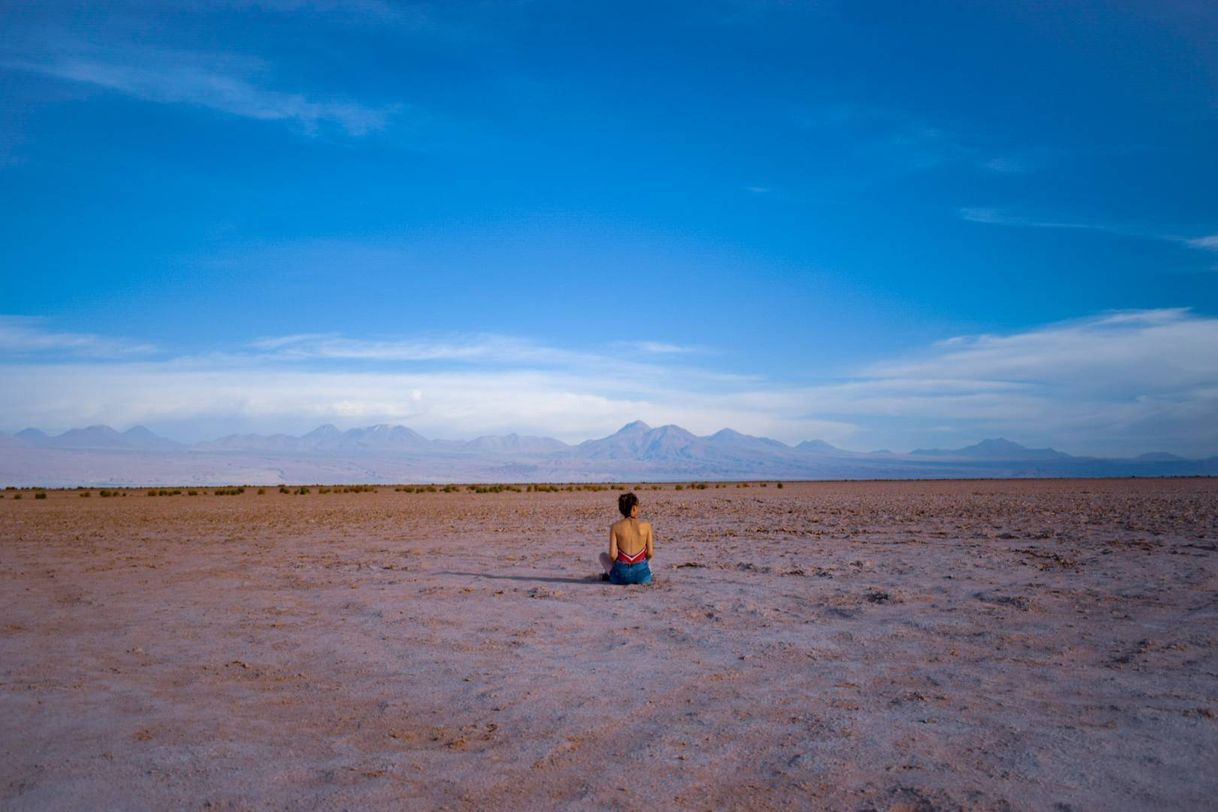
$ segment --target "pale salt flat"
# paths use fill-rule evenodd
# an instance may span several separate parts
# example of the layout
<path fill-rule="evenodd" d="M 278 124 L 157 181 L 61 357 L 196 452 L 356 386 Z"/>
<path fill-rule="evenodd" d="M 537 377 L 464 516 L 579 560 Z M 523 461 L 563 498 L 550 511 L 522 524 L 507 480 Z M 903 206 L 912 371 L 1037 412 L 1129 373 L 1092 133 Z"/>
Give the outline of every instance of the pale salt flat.
<path fill-rule="evenodd" d="M 382 487 L 378 493 L 211 496 L 81 498 L 71 491 L 0 501 L 0 802 L 4 809 L 720 808 L 945 809 L 1212 809 L 1218 782 L 1218 480 L 1171 480 L 822 483 L 638 492 L 657 533 L 656 585 L 614 588 L 594 578 L 617 492 L 406 494 Z"/>

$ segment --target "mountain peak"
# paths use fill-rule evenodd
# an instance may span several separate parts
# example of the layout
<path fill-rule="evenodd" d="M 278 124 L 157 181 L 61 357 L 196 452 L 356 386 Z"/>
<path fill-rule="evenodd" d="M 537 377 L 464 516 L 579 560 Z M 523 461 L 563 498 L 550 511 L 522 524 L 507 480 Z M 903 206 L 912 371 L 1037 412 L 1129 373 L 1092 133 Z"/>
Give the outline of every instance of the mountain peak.
<path fill-rule="evenodd" d="M 1026 447 L 1005 438 L 1004 437 L 984 439 L 971 446 L 967 447 L 968 450 L 989 451 L 1021 451 L 1028 450 Z"/>
<path fill-rule="evenodd" d="M 822 451 L 827 452 L 841 450 L 823 440 L 817 439 L 812 440 L 806 440 L 799 443 L 796 448 L 800 450 L 811 451 Z"/>
<path fill-rule="evenodd" d="M 616 434 L 633 433 L 639 433 L 653 430 L 648 424 L 641 420 L 635 420 L 623 426 Z"/>
<path fill-rule="evenodd" d="M 102 424 L 94 424 L 82 429 L 72 429 L 64 434 L 73 432 L 82 433 L 95 434 L 109 436 L 118 434 L 117 431 L 108 425 Z"/>
<path fill-rule="evenodd" d="M 140 424 L 123 432 L 121 436 L 124 442 L 132 448 L 146 450 L 166 450 L 180 447 L 179 443 L 160 436 Z"/>
<path fill-rule="evenodd" d="M 991 457 L 1019 459 L 1024 458 L 1038 458 L 1042 459 L 1061 458 L 1070 456 L 1051 448 L 1030 448 L 1004 438 L 992 438 L 983 440 L 973 445 L 960 450 L 962 454 L 979 457 Z"/>
<path fill-rule="evenodd" d="M 909 454 L 916 456 L 961 457 L 976 459 L 999 460 L 1039 460 L 1064 459 L 1070 456 L 1051 448 L 1030 448 L 1004 438 L 988 438 L 972 445 L 956 449 L 916 449 Z"/>
<path fill-rule="evenodd" d="M 132 447 L 133 443 L 137 438 L 123 435 L 109 426 L 98 424 L 81 429 L 70 429 L 57 436 L 48 438 L 42 441 L 44 445 L 63 448 L 123 448 Z"/>
<path fill-rule="evenodd" d="M 1145 462 L 1175 462 L 1184 461 L 1186 458 L 1171 453 L 1163 452 L 1148 452 L 1137 456 L 1134 459 Z"/>

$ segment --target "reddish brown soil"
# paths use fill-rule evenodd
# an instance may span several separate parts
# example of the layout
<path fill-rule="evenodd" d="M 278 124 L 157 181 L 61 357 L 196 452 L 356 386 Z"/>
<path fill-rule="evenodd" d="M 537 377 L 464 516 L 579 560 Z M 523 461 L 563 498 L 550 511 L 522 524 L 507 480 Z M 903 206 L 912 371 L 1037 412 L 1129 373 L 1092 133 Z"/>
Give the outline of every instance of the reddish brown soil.
<path fill-rule="evenodd" d="M 100 498 L 65 492 L 0 500 L 0 802 L 4 809 L 487 808 L 774 807 L 856 809 L 1213 809 L 1218 781 L 1218 480 L 817 483 L 639 493 L 657 532 L 656 585 L 616 588 L 591 578 L 614 510 L 614 492 L 461 494 L 352 493 Z"/>

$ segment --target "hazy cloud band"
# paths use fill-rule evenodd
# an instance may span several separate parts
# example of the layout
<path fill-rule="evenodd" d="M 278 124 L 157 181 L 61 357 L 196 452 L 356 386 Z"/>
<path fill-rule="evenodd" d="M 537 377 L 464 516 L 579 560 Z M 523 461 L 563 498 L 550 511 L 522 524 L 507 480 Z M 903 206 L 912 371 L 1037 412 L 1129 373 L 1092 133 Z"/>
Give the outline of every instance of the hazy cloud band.
<path fill-rule="evenodd" d="M 1109 313 L 1009 334 L 964 336 L 943 341 L 909 356 L 872 363 L 846 379 L 812 386 L 722 373 L 659 353 L 624 363 L 616 352 L 574 351 L 504 336 L 473 336 L 462 339 L 361 340 L 336 336 L 295 336 L 259 340 L 248 353 L 147 361 L 88 358 L 79 349 L 104 340 L 91 336 L 75 347 L 68 333 L 45 333 L 48 347 L 61 346 L 59 360 L 31 359 L 5 349 L 3 422 L 10 430 L 32 425 L 50 429 L 98 423 L 179 427 L 231 424 L 233 430 L 298 430 L 327 421 L 349 426 L 383 422 L 405 423 L 434 437 L 466 437 L 511 430 L 575 441 L 602 435 L 633 419 L 679 424 L 702 434 L 727 426 L 789 442 L 818 438 L 860 449 L 886 446 L 901 449 L 1003 435 L 1034 445 L 1055 444 L 1073 452 L 1123 454 L 1162 449 L 1195 456 L 1218 452 L 1218 321 L 1180 308 Z M 370 360 L 375 368 L 334 368 L 334 363 Z M 37 332 L 26 323 L 22 341 L 37 345 Z"/>

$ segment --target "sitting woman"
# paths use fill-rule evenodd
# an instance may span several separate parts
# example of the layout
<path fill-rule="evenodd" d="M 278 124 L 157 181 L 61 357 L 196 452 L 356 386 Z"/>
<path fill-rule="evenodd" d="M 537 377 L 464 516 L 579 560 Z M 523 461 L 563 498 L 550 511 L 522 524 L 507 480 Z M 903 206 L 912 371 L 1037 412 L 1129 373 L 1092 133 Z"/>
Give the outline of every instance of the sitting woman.
<path fill-rule="evenodd" d="M 652 582 L 652 575 L 648 561 L 654 557 L 652 526 L 648 523 L 638 521 L 639 501 L 635 493 L 626 493 L 619 496 L 618 507 L 624 518 L 613 524 L 610 529 L 609 553 L 600 552 L 599 561 L 605 571 L 602 578 L 618 585 L 637 584 L 648 584 Z"/>

